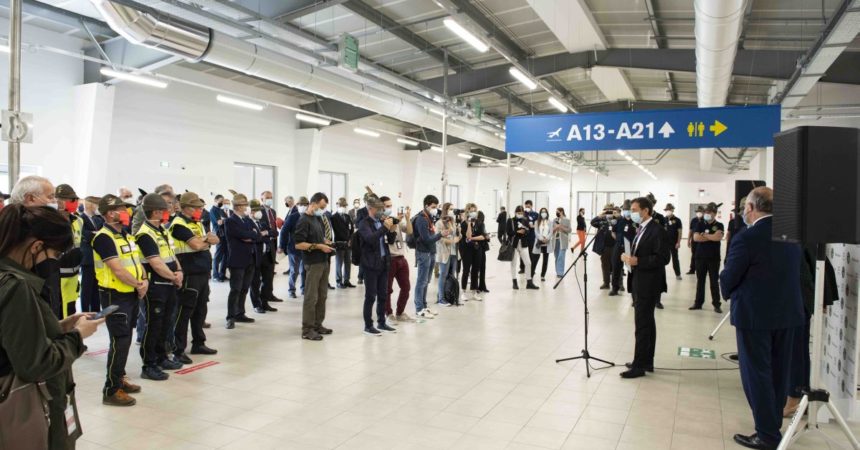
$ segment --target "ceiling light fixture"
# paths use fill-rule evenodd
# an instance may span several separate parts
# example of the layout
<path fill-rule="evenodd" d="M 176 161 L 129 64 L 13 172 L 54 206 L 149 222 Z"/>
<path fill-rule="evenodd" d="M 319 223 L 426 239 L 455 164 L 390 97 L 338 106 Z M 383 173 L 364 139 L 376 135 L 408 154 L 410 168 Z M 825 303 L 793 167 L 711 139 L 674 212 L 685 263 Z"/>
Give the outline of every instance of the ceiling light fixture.
<path fill-rule="evenodd" d="M 105 76 L 141 84 L 162 89 L 167 87 L 168 83 L 152 78 L 114 70 L 106 67 L 102 67 L 99 72 Z M 8 48 L 7 46 L 3 52 L 8 52 Z"/>
<path fill-rule="evenodd" d="M 395 140 L 399 143 L 410 146 L 417 146 L 419 142 L 403 138 L 398 138 Z"/>
<path fill-rule="evenodd" d="M 477 50 L 482 53 L 489 51 L 489 46 L 484 42 L 465 28 L 452 18 L 446 18 L 443 22 L 447 28 L 456 34 L 462 39 L 468 43 Z"/>
<path fill-rule="evenodd" d="M 541 172 L 538 174 L 542 177 L 546 177 L 548 175 L 545 173 Z"/>
<path fill-rule="evenodd" d="M 494 162 L 493 160 L 486 158 L 482 158 L 484 157 L 480 158 L 480 161 L 485 163 L 490 164 Z"/>
<path fill-rule="evenodd" d="M 261 111 L 265 108 L 263 105 L 227 96 L 221 95 L 220 94 L 215 97 L 219 102 L 257 111 Z"/>
<path fill-rule="evenodd" d="M 458 153 L 458 157 L 460 157 L 466 159 L 471 159 L 472 157 L 472 155 L 464 153 Z"/>
<path fill-rule="evenodd" d="M 616 151 L 619 155 L 624 156 L 626 155 L 624 151 L 620 149 L 616 150 Z"/>
<path fill-rule="evenodd" d="M 534 90 L 537 86 L 535 82 L 515 67 L 511 67 L 509 70 L 510 74 L 524 85 L 530 90 Z"/>
<path fill-rule="evenodd" d="M 310 115 L 303 114 L 298 112 L 295 116 L 296 119 L 300 121 L 311 123 L 319 125 L 326 126 L 330 125 L 331 121 L 330 120 Z"/>
<path fill-rule="evenodd" d="M 526 170 L 521 167 L 514 167 L 514 170 L 519 171 L 523 171 Z"/>
<path fill-rule="evenodd" d="M 554 97 L 550 97 L 548 100 L 549 103 L 561 112 L 564 113 L 568 112 L 568 108 L 557 99 Z"/>
<path fill-rule="evenodd" d="M 431 146 L 430 148 L 432 151 L 442 153 L 443 151 L 442 147 L 438 146 Z"/>
<path fill-rule="evenodd" d="M 370 130 L 362 128 L 354 128 L 354 132 L 360 134 L 376 138 L 380 137 L 380 133 Z"/>
<path fill-rule="evenodd" d="M 444 111 L 437 109 L 433 108 L 429 108 L 429 112 L 432 114 L 434 114 L 440 116 L 444 116 Z"/>

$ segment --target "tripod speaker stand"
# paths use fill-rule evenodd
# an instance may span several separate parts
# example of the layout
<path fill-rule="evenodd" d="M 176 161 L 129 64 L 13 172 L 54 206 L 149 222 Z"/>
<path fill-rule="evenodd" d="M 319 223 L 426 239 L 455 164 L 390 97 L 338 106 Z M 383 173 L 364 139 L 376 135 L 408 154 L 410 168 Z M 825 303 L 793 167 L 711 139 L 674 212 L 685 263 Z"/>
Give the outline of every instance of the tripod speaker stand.
<path fill-rule="evenodd" d="M 580 356 L 557 359 L 555 363 L 581 359 L 585 361 L 587 377 L 590 378 L 592 370 L 590 364 L 590 360 L 595 360 L 608 365 L 610 367 L 615 365 L 614 363 L 592 356 L 588 350 L 589 312 L 588 306 L 587 285 L 588 280 L 587 269 L 587 251 L 597 236 L 596 233 L 585 246 L 577 257 L 553 287 L 553 290 L 557 288 L 567 275 L 576 265 L 581 259 L 585 267 L 583 271 L 583 295 L 584 317 L 584 327 L 585 343 Z"/>

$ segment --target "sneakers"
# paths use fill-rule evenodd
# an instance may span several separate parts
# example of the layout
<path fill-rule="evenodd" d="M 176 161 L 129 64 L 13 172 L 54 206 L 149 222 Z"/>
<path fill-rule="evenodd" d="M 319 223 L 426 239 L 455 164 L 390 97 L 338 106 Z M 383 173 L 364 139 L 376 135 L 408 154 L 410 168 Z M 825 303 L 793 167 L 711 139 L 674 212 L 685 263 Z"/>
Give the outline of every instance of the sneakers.
<path fill-rule="evenodd" d="M 472 300 L 475 301 L 481 302 L 483 301 L 483 297 L 481 293 L 481 291 L 474 291 L 473 294 Z"/>
<path fill-rule="evenodd" d="M 187 356 L 188 355 L 184 352 L 180 353 L 175 353 L 174 356 L 174 360 L 182 363 L 188 365 L 186 364 L 191 364 L 194 362 Z"/>
<path fill-rule="evenodd" d="M 369 327 L 364 329 L 364 334 L 377 337 L 381 336 L 382 333 L 377 329 L 373 327 Z"/>
<path fill-rule="evenodd" d="M 210 348 L 205 345 L 199 345 L 197 346 L 192 346 L 190 353 L 192 354 L 211 355 L 217 354 L 217 350 Z"/>
<path fill-rule="evenodd" d="M 529 290 L 537 290 L 540 288 L 534 284 L 532 280 L 527 280 L 527 284 L 526 289 Z"/>
<path fill-rule="evenodd" d="M 432 319 L 436 317 L 431 313 L 430 313 L 428 309 L 425 309 L 417 313 L 417 317 L 428 319 Z"/>
<path fill-rule="evenodd" d="M 396 333 L 397 331 L 395 328 L 391 327 L 386 324 L 384 324 L 377 326 L 378 330 L 389 333 Z"/>
<path fill-rule="evenodd" d="M 158 367 L 163 370 L 176 370 L 180 369 L 184 366 L 181 362 L 168 359 L 165 359 L 158 363 Z"/>
<path fill-rule="evenodd" d="M 132 406 L 136 404 L 136 400 L 132 397 L 127 394 L 123 389 L 119 389 L 111 395 L 103 394 L 103 398 L 102 403 L 109 406 L 119 406 L 123 407 Z"/>
<path fill-rule="evenodd" d="M 156 366 L 145 366 L 142 370 L 141 374 L 141 378 L 156 381 L 164 381 L 168 379 L 169 375 Z"/>
<path fill-rule="evenodd" d="M 437 312 L 430 310 L 432 309 L 426 308 L 426 311 L 434 316 L 437 316 L 438 314 Z"/>
<path fill-rule="evenodd" d="M 453 305 L 445 301 L 441 301 L 443 302 L 439 302 L 438 304 L 443 307 L 450 307 Z M 431 313 L 432 315 L 432 312 Z"/>
<path fill-rule="evenodd" d="M 397 318 L 393 313 L 391 314 L 386 315 L 386 321 L 389 322 L 397 322 Z"/>
<path fill-rule="evenodd" d="M 402 322 L 411 323 L 416 321 L 416 320 L 405 313 L 395 316 L 395 318 L 398 323 Z"/>
<path fill-rule="evenodd" d="M 331 335 L 333 332 L 333 330 L 327 328 L 322 326 L 318 327 L 317 327 L 315 331 L 321 335 Z"/>

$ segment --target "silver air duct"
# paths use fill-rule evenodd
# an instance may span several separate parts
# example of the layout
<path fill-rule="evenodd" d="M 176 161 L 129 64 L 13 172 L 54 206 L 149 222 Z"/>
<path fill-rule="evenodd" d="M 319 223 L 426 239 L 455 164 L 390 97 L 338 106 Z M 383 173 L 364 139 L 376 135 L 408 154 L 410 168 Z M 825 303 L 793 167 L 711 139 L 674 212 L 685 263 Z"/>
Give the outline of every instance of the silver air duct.
<path fill-rule="evenodd" d="M 402 98 L 362 84 L 276 52 L 211 29 L 165 14 L 144 13 L 134 8 L 108 0 L 90 0 L 112 29 L 133 43 L 146 46 L 194 61 L 204 61 L 209 63 L 346 103 L 409 123 L 439 131 L 443 128 L 440 118 L 431 114 L 429 108 L 439 109 L 439 105 L 429 102 L 425 105 L 407 102 Z M 504 140 L 492 133 L 471 125 L 464 125 L 448 120 L 448 134 L 470 142 L 504 151 Z"/>

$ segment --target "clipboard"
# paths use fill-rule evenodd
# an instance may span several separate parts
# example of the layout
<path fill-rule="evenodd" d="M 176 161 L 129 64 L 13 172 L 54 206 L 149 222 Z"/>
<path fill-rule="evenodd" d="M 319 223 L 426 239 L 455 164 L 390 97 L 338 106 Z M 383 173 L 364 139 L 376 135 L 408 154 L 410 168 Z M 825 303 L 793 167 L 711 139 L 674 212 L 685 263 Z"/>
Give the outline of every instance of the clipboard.
<path fill-rule="evenodd" d="M 625 249 L 625 253 L 628 255 L 633 256 L 632 253 L 631 242 L 628 238 L 623 238 L 624 242 Z M 625 262 L 625 264 L 624 262 L 625 268 L 628 272 L 632 271 L 632 269 L 629 265 L 629 264 Z"/>

